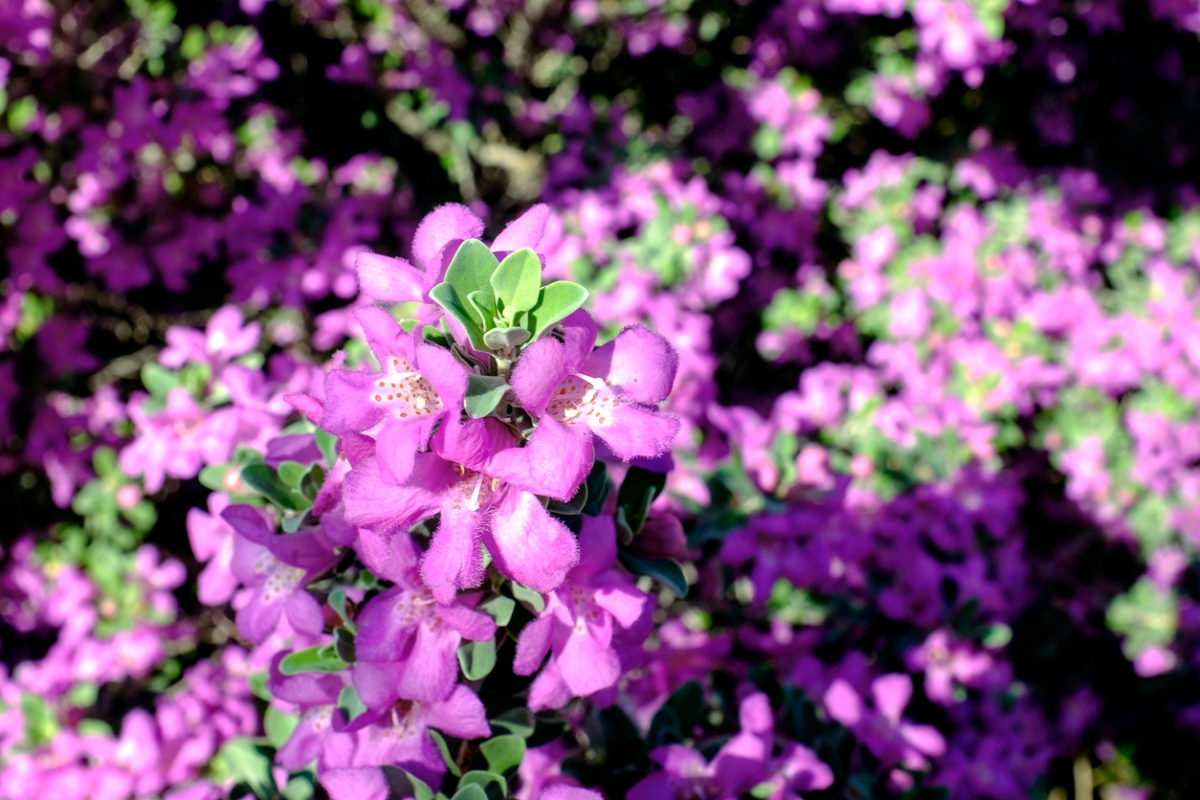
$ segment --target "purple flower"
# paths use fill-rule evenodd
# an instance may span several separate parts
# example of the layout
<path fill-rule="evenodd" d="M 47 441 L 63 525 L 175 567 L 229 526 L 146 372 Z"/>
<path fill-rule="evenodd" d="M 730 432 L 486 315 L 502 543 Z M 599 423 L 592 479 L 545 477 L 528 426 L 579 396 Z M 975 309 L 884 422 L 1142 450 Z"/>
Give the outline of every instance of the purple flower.
<path fill-rule="evenodd" d="M 740 732 L 723 745 L 709 763 L 697 751 L 682 745 L 668 745 L 651 751 L 651 758 L 662 767 L 662 771 L 650 775 L 631 788 L 627 800 L 657 800 L 699 797 L 732 798 L 768 782 L 774 787 L 768 796 L 772 800 L 791 800 L 799 797 L 798 791 L 826 789 L 833 783 L 833 771 L 806 747 L 790 743 L 778 757 L 772 757 L 774 720 L 767 697 L 759 692 L 746 697 L 739 706 Z"/>
<path fill-rule="evenodd" d="M 436 209 L 424 218 L 413 237 L 412 252 L 415 265 L 401 258 L 390 258 L 371 253 L 359 254 L 356 264 L 361 292 L 380 302 L 429 302 L 429 291 L 444 279 L 445 272 L 460 244 L 466 239 L 477 239 L 483 234 L 484 222 L 466 207 L 458 204 L 446 204 Z M 499 255 L 527 247 L 536 248 L 541 241 L 549 214 L 548 206 L 539 204 L 532 207 L 508 226 L 490 246 Z"/>
<path fill-rule="evenodd" d="M 490 616 L 473 610 L 459 598 L 449 604 L 438 603 L 421 580 L 419 569 L 419 555 L 410 537 L 398 533 L 389 543 L 388 571 L 380 575 L 398 584 L 373 598 L 363 606 L 356 619 L 359 629 L 355 642 L 357 661 L 353 668 L 353 681 L 364 704 L 371 708 L 390 706 L 397 700 L 439 701 L 450 695 L 458 676 L 457 649 L 464 638 L 477 641 L 493 638 L 497 627 Z"/>
<path fill-rule="evenodd" d="M 578 559 L 578 545 L 568 529 L 548 514 L 535 494 L 548 494 L 536 475 L 509 469 L 502 476 L 493 467 L 495 456 L 514 451 L 512 433 L 494 417 L 485 419 L 443 423 L 432 439 L 433 453 L 419 454 L 408 482 L 402 486 L 389 485 L 377 458 L 367 458 L 349 473 L 343 485 L 347 522 L 382 533 L 404 532 L 421 520 L 440 513 L 440 522 L 422 562 L 422 577 L 438 602 L 449 602 L 457 589 L 477 587 L 484 577 L 481 544 L 485 544 L 500 573 L 542 592 L 558 586 Z"/>
<path fill-rule="evenodd" d="M 286 678 L 278 674 L 278 657 L 268 685 L 278 699 L 301 706 L 304 710 L 299 723 L 288 740 L 278 751 L 277 763 L 286 769 L 299 770 L 316 759 L 320 778 L 330 771 L 397 765 L 435 786 L 447 768 L 428 729 L 433 728 L 452 736 L 468 739 L 488 736 L 490 732 L 482 702 L 470 689 L 459 684 L 445 699 L 435 702 L 399 701 L 389 708 L 368 712 L 348 725 L 337 708 L 337 699 L 345 684 L 345 673 L 320 675 L 312 673 Z M 334 787 L 340 785 L 339 777 L 353 778 L 348 774 L 333 777 Z M 372 780 L 365 771 L 357 773 L 360 780 Z"/>
<path fill-rule="evenodd" d="M 648 596 L 639 590 L 627 576 L 613 568 L 616 561 L 616 528 L 611 517 L 585 517 L 580 535 L 581 561 L 567 576 L 563 584 L 548 595 L 544 610 L 522 630 L 514 660 L 514 672 L 527 676 L 537 671 L 549 650 L 553 655 L 531 687 L 529 705 L 534 710 L 559 707 L 575 696 L 587 696 L 615 685 L 623 671 L 618 646 L 623 644 L 640 647 L 646 637 L 649 610 Z"/>
<path fill-rule="evenodd" d="M 402 484 L 411 474 L 416 453 L 425 449 L 436 422 L 445 419 L 457 419 L 467 387 L 467 370 L 448 350 L 422 343 L 417 335 L 405 333 L 397 322 L 380 308 L 362 308 L 355 314 L 381 367 L 381 372 L 335 370 L 326 378 L 324 412 L 320 426 L 339 436 L 362 433 L 375 436 L 376 454 L 384 481 L 394 485 Z"/>
<path fill-rule="evenodd" d="M 887 762 L 900 762 L 906 769 L 923 771 L 931 766 L 928 757 L 939 757 L 946 752 L 946 741 L 939 731 L 931 726 L 915 724 L 902 719 L 902 713 L 912 696 L 912 680 L 907 674 L 888 674 L 875 679 L 871 684 L 871 694 L 874 701 L 874 709 L 867 708 L 858 692 L 844 678 L 836 678 L 825 692 L 823 702 L 829 716 L 855 731 L 868 749 L 878 758 Z"/>
<path fill-rule="evenodd" d="M 292 534 L 274 535 L 261 511 L 246 505 L 235 505 L 225 509 L 220 515 L 237 533 L 231 565 L 233 574 L 247 588 L 235 601 L 238 629 L 248 641 L 259 645 L 272 634 L 281 616 L 285 615 L 294 629 L 301 633 L 318 634 L 324 630 L 324 617 L 320 605 L 303 587 L 335 563 L 338 557 L 333 546 L 319 529 L 308 529 Z"/>
<path fill-rule="evenodd" d="M 257 346 L 260 334 L 260 325 L 256 322 L 245 324 L 241 311 L 235 306 L 227 305 L 215 312 L 208 322 L 204 332 L 177 326 L 170 327 L 166 333 L 167 347 L 159 354 L 159 362 L 167 367 L 178 368 L 190 362 L 208 364 L 216 371 L 235 358 L 252 351 Z"/>
<path fill-rule="evenodd" d="M 930 699 L 941 704 L 948 704 L 954 700 L 954 684 L 972 685 L 993 667 L 993 659 L 987 653 L 977 652 L 968 644 L 952 643 L 947 632 L 939 630 L 932 633 L 920 647 L 909 653 L 906 660 L 910 669 L 925 671 L 925 691 Z"/>
<path fill-rule="evenodd" d="M 184 388 L 175 388 L 169 392 L 164 410 L 149 413 L 146 409 L 148 397 L 135 398 L 129 405 L 129 413 L 138 431 L 138 437 L 122 450 L 119 461 L 122 470 L 131 475 L 142 475 L 147 491 L 154 494 L 162 487 L 165 476 L 185 479 L 194 477 L 204 463 L 221 463 L 228 459 L 232 443 L 213 429 L 205 412 Z"/>
<path fill-rule="evenodd" d="M 229 601 L 237 590 L 238 582 L 231 570 L 235 537 L 234 531 L 219 515 L 231 503 L 227 495 L 213 492 L 207 499 L 208 513 L 196 508 L 188 509 L 186 521 L 189 540 L 196 559 L 202 563 L 208 562 L 198 578 L 198 599 L 207 606 L 219 606 Z"/>
<path fill-rule="evenodd" d="M 523 407 L 540 418 L 526 453 L 512 453 L 502 459 L 503 468 L 521 469 L 520 460 L 558 490 L 550 494 L 567 500 L 590 470 L 592 435 L 598 436 L 621 460 L 655 456 L 667 451 L 680 427 L 679 419 L 658 412 L 652 405 L 666 399 L 674 381 L 678 358 L 668 342 L 660 335 L 642 326 L 627 327 L 617 338 L 592 352 L 597 330 L 588 313 L 578 310 L 564 321 L 565 341 L 546 337 L 525 348 L 512 374 L 513 391 Z M 544 452 L 549 458 L 538 458 Z"/>

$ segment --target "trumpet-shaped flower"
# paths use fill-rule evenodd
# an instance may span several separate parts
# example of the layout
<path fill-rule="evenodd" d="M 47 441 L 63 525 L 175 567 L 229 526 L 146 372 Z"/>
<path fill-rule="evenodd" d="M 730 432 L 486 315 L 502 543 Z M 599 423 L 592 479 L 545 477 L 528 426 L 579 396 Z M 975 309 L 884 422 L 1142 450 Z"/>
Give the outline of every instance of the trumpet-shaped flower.
<path fill-rule="evenodd" d="M 616 561 L 616 531 L 611 517 L 585 517 L 580 535 L 581 559 L 562 585 L 548 595 L 545 608 L 537 618 L 522 630 L 514 661 L 514 672 L 528 676 L 539 669 L 548 651 L 554 654 L 530 689 L 530 707 L 535 710 L 561 706 L 575 696 L 587 696 L 615 685 L 623 671 L 618 648 L 623 644 L 639 645 L 646 639 L 649 607 L 647 595 L 639 590 L 627 576 L 613 568 Z"/>
<path fill-rule="evenodd" d="M 376 439 L 376 454 L 383 479 L 394 486 L 403 483 L 411 474 L 416 453 L 425 449 L 435 424 L 444 418 L 457 418 L 467 386 L 467 370 L 448 350 L 422 343 L 416 335 L 405 333 L 399 324 L 380 308 L 364 308 L 355 313 L 381 369 L 379 372 L 335 370 L 326 379 L 322 428 L 340 436 L 363 433 Z"/>
<path fill-rule="evenodd" d="M 174 326 L 167 330 L 166 337 L 168 345 L 160 355 L 159 360 L 165 367 L 178 368 L 189 362 L 209 364 L 215 371 L 233 359 L 254 350 L 260 338 L 261 327 L 256 321 L 246 324 L 241 311 L 236 306 L 228 305 L 218 310 L 209 320 L 203 332 L 186 327 Z"/>
<path fill-rule="evenodd" d="M 261 512 L 248 505 L 234 505 L 223 510 L 220 516 L 235 530 L 236 536 L 231 564 L 232 572 L 247 589 L 235 599 L 239 632 L 251 643 L 260 644 L 270 636 L 283 614 L 294 628 L 301 633 L 317 634 L 324 630 L 324 619 L 320 604 L 303 588 L 307 583 L 334 564 L 338 557 L 333 546 L 319 529 L 310 529 L 287 535 L 274 535 Z"/>
<path fill-rule="evenodd" d="M 813 752 L 798 744 L 790 744 L 778 757 L 772 757 L 774 720 L 766 694 L 756 693 L 744 698 L 739 707 L 740 732 L 727 741 L 709 762 L 700 752 L 682 745 L 672 744 L 655 749 L 650 755 L 662 768 L 633 786 L 628 793 L 629 800 L 665 800 L 703 797 L 718 800 L 730 800 L 754 789 L 755 795 L 780 800 L 799 798 L 797 791 L 826 789 L 833 783 L 833 772 Z M 769 790 L 770 794 L 759 794 L 760 789 Z"/>
<path fill-rule="evenodd" d="M 402 534 L 392 538 L 385 577 L 398 584 L 373 598 L 363 606 L 356 620 L 359 630 L 356 640 L 356 662 L 353 668 L 353 682 L 367 708 L 389 707 L 398 700 L 441 701 L 452 692 L 458 676 L 457 649 L 464 638 L 476 641 L 491 639 L 497 628 L 490 616 L 473 610 L 459 599 L 449 604 L 438 603 L 421 580 L 419 572 L 419 556 L 410 537 Z"/>
<path fill-rule="evenodd" d="M 520 459 L 516 453 L 506 457 L 514 469 L 522 459 L 535 469 L 546 468 L 548 480 L 555 480 L 574 491 L 590 469 L 592 436 L 598 436 L 621 460 L 655 456 L 666 451 L 680 428 L 679 420 L 658 411 L 653 405 L 665 399 L 671 390 L 677 366 L 677 355 L 664 338 L 643 326 L 628 327 L 612 341 L 593 351 L 597 326 L 587 313 L 579 310 L 563 321 L 564 341 L 547 336 L 526 347 L 512 374 L 513 393 L 524 408 L 538 417 L 538 426 L 530 440 L 531 456 L 542 448 L 559 453 L 559 464 L 542 464 L 535 458 Z"/>
<path fill-rule="evenodd" d="M 437 746 L 428 731 L 432 728 L 460 738 L 477 738 L 489 735 L 490 731 L 482 701 L 464 685 L 456 686 L 446 698 L 436 702 L 400 701 L 390 707 L 367 712 L 348 724 L 337 707 L 338 697 L 346 687 L 346 673 L 326 674 L 309 673 L 284 678 L 278 671 L 280 654 L 273 665 L 268 686 L 277 699 L 298 705 L 302 709 L 301 720 L 277 754 L 277 763 L 287 769 L 299 770 L 316 759 L 323 785 L 328 775 L 331 785 L 325 785 L 336 798 L 339 776 L 348 779 L 355 775 L 370 781 L 371 767 L 397 766 L 410 772 L 422 780 L 437 784 L 446 768 Z"/>
<path fill-rule="evenodd" d="M 549 515 L 535 494 L 550 494 L 540 481 L 541 472 L 510 469 L 501 474 L 493 467 L 496 457 L 516 450 L 512 434 L 499 420 L 491 419 L 445 422 L 432 439 L 432 453 L 417 455 L 417 467 L 403 486 L 389 486 L 378 458 L 365 458 L 346 478 L 342 487 L 348 522 L 381 533 L 401 533 L 422 520 L 440 512 L 440 522 L 422 562 L 421 573 L 435 600 L 447 603 L 458 589 L 478 586 L 484 576 L 481 544 L 485 545 L 498 569 L 512 579 L 543 592 L 557 587 L 578 559 L 578 546 L 569 529 Z"/>
<path fill-rule="evenodd" d="M 412 252 L 414 264 L 402 258 L 391 258 L 371 253 L 358 255 L 356 265 L 361 290 L 365 295 L 383 302 L 430 302 L 429 291 L 443 280 L 446 270 L 463 240 L 480 238 L 485 223 L 466 207 L 458 204 L 446 204 L 436 209 L 424 218 L 413 237 Z M 536 248 L 541 241 L 550 214 L 547 206 L 540 204 L 532 207 L 508 226 L 490 246 L 493 251 L 502 254 L 526 247 Z"/>

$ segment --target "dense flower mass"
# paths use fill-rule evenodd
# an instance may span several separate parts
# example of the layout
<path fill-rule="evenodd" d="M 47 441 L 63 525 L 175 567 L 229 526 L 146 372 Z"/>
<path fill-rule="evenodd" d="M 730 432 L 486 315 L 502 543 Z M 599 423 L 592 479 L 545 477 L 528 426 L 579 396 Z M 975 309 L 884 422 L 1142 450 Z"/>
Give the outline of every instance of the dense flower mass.
<path fill-rule="evenodd" d="M 0 3 L 0 493 L 14 517 L 0 541 L 0 797 L 78 800 L 715 800 L 1184 798 L 1193 795 L 1200 734 L 1200 150 L 1200 116 L 1190 98 L 1200 60 L 1200 12 L 1179 0 L 666 0 L 662 2 L 463 0 L 249 0 L 210 2 Z"/>

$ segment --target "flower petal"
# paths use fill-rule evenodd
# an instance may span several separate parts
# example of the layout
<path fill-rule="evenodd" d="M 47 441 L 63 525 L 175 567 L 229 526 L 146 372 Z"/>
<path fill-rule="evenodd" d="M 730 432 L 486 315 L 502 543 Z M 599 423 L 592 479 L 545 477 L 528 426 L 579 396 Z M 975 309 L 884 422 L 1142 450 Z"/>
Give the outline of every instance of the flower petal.
<path fill-rule="evenodd" d="M 483 577 L 482 553 L 480 547 L 482 516 L 479 512 L 457 510 L 448 504 L 443 506 L 441 519 L 438 529 L 434 532 L 430 546 L 422 562 L 421 573 L 426 584 L 439 602 L 450 602 L 459 588 L 471 588 L 479 585 Z"/>
<path fill-rule="evenodd" d="M 331 800 L 386 800 L 389 796 L 389 786 L 382 769 L 375 767 L 360 767 L 356 768 L 327 769 L 322 771 L 320 777 L 321 786 L 325 789 Z"/>
<path fill-rule="evenodd" d="M 355 639 L 356 655 L 359 661 L 372 662 L 397 662 L 406 658 L 416 627 L 395 611 L 397 603 L 408 590 L 398 586 L 387 590 L 368 601 L 361 609 L 356 620 L 360 630 Z"/>
<path fill-rule="evenodd" d="M 541 414 L 560 384 L 568 375 L 564 344 L 547 336 L 524 348 L 512 373 L 510 383 L 517 398 L 526 409 L 535 414 Z"/>
<path fill-rule="evenodd" d="M 338 436 L 365 431 L 374 427 L 386 415 L 386 409 L 369 401 L 370 392 L 376 381 L 377 373 L 346 370 L 334 370 L 326 377 L 325 384 L 326 397 L 320 427 Z"/>
<path fill-rule="evenodd" d="M 427 444 L 430 427 L 427 419 L 403 420 L 391 416 L 385 422 L 376 439 L 376 452 L 382 480 L 389 485 L 398 486 L 403 484 L 411 475 L 417 453 Z"/>
<path fill-rule="evenodd" d="M 324 617 L 321 607 L 315 599 L 305 590 L 298 588 L 285 600 L 283 608 L 289 622 L 294 629 L 299 633 L 311 635 L 318 635 L 324 631 Z"/>
<path fill-rule="evenodd" d="M 411 536 L 407 533 L 383 534 L 365 528 L 358 530 L 356 549 L 362 561 L 373 574 L 407 588 L 415 588 L 421 585 L 419 575 L 419 556 Z"/>
<path fill-rule="evenodd" d="M 425 721 L 428 726 L 453 736 L 466 739 L 482 738 L 490 735 L 491 731 L 487 721 L 485 708 L 477 695 L 465 686 L 460 685 L 455 688 L 447 699 L 441 702 L 432 704 L 428 709 Z"/>
<path fill-rule="evenodd" d="M 508 429 L 496 418 L 488 418 L 461 422 L 456 419 L 447 419 L 433 436 L 432 448 L 441 458 L 475 471 L 483 471 L 487 466 L 488 460 L 494 453 L 512 445 L 514 440 Z"/>
<path fill-rule="evenodd" d="M 256 645 L 266 641 L 274 631 L 283 612 L 283 595 L 275 595 L 272 601 L 263 600 L 261 588 L 256 587 L 251 590 L 253 594 L 251 600 L 237 612 L 235 620 L 239 631 L 246 640 Z"/>
<path fill-rule="evenodd" d="M 627 461 L 636 458 L 649 458 L 667 452 L 679 431 L 681 425 L 679 419 L 647 407 L 626 402 L 609 410 L 607 414 L 595 415 L 587 421 L 590 427 L 620 459 Z"/>
<path fill-rule="evenodd" d="M 531 675 L 540 667 L 550 647 L 550 638 L 554 623 L 553 616 L 546 615 L 529 622 L 521 631 L 517 643 L 513 664 L 514 673 L 518 675 Z"/>
<path fill-rule="evenodd" d="M 411 364 L 415 359 L 414 339 L 411 334 L 406 333 L 396 320 L 387 312 L 378 307 L 368 306 L 356 309 L 353 313 L 356 320 L 362 329 L 366 340 L 380 367 L 384 369 L 391 355 L 401 356 Z"/>
<path fill-rule="evenodd" d="M 413 236 L 412 249 L 414 259 L 428 271 L 439 251 L 451 240 L 478 238 L 483 234 L 484 223 L 466 207 L 460 204 L 451 203 L 440 206 L 424 217 Z"/>
<path fill-rule="evenodd" d="M 536 204 L 510 223 L 504 229 L 491 245 L 491 250 L 509 252 L 526 247 L 535 249 L 541 241 L 550 213 L 549 207 L 544 204 Z"/>
<path fill-rule="evenodd" d="M 604 379 L 630 400 L 643 403 L 656 403 L 665 399 L 671 391 L 678 365 L 678 355 L 664 337 L 644 326 L 627 327 L 613 340 L 593 352 L 581 369 L 584 373 Z"/>
<path fill-rule="evenodd" d="M 351 673 L 353 683 L 360 699 L 367 708 L 374 710 L 385 709 L 395 703 L 400 696 L 397 687 L 397 678 L 403 667 L 403 663 L 386 661 L 379 662 L 359 660 L 352 666 Z"/>
<path fill-rule="evenodd" d="M 360 253 L 356 259 L 355 264 L 361 293 L 374 300 L 387 303 L 410 302 L 419 302 L 423 299 L 424 287 L 424 273 L 402 258 L 391 258 L 373 253 Z"/>
<path fill-rule="evenodd" d="M 579 309 L 568 316 L 562 321 L 563 330 L 564 358 L 569 372 L 576 372 L 584 363 L 592 352 L 595 345 L 597 334 L 597 327 L 595 321 L 588 312 L 583 309 Z"/>
<path fill-rule="evenodd" d="M 497 629 L 496 624 L 491 616 L 459 605 L 439 605 L 437 610 L 443 622 L 451 629 L 466 639 L 474 641 L 483 641 L 494 637 Z"/>
<path fill-rule="evenodd" d="M 597 590 L 593 597 L 593 601 L 599 606 L 612 615 L 615 620 L 624 628 L 630 628 L 640 619 L 646 608 L 648 596 L 633 585 L 605 587 Z"/>
<path fill-rule="evenodd" d="M 578 584 L 586 584 L 593 578 L 605 572 L 617 562 L 617 544 L 615 523 L 612 516 L 606 515 L 597 517 L 584 516 L 579 536 L 580 560 L 570 575 L 570 582 Z"/>
<path fill-rule="evenodd" d="M 221 511 L 220 516 L 238 535 L 249 541 L 264 547 L 269 547 L 275 537 L 272 530 L 265 518 L 262 510 L 246 504 L 240 504 L 227 507 Z"/>
<path fill-rule="evenodd" d="M 428 623 L 418 626 L 412 650 L 405 663 L 396 686 L 399 697 L 425 702 L 435 702 L 446 698 L 452 690 L 458 678 L 458 664 L 456 652 L 462 638 L 455 632 L 441 626 L 435 631 Z"/>
<path fill-rule="evenodd" d="M 444 407 L 454 413 L 461 410 L 468 383 L 468 370 L 448 349 L 427 344 L 420 344 L 416 350 L 416 365 L 424 377 L 439 395 Z"/>
<path fill-rule="evenodd" d="M 485 533 L 485 541 L 499 570 L 509 577 L 538 591 L 547 592 L 560 585 L 568 572 L 578 562 L 578 543 L 567 528 L 548 514 L 533 494 L 509 488 L 492 519 L 490 530 Z"/>
<path fill-rule="evenodd" d="M 547 709 L 557 709 L 567 704 L 573 696 L 571 691 L 564 682 L 556 663 L 552 659 L 535 679 L 530 687 L 528 705 L 529 709 L 534 712 Z"/>
<path fill-rule="evenodd" d="M 417 454 L 412 476 L 406 485 L 398 487 L 384 483 L 375 457 L 365 459 L 347 475 L 343 483 L 343 497 L 346 509 L 346 520 L 352 524 L 370 529 L 378 533 L 406 533 L 414 524 L 437 513 L 441 506 L 441 498 L 454 475 L 451 465 L 431 453 Z"/>
<path fill-rule="evenodd" d="M 587 477 L 593 462 L 590 432 L 583 426 L 565 426 L 549 416 L 544 416 L 525 447 L 504 449 L 495 455 L 485 469 L 486 473 L 524 491 L 564 501 L 570 500 Z"/>
<path fill-rule="evenodd" d="M 583 630 L 574 629 L 568 637 L 561 651 L 556 654 L 556 661 L 562 678 L 575 696 L 583 697 L 614 685 L 621 675 L 619 658 L 605 640 L 611 638 L 611 618 L 601 614 L 602 622 L 594 626 L 591 621 L 586 622 Z M 607 623 L 609 636 L 604 636 L 603 623 Z"/>

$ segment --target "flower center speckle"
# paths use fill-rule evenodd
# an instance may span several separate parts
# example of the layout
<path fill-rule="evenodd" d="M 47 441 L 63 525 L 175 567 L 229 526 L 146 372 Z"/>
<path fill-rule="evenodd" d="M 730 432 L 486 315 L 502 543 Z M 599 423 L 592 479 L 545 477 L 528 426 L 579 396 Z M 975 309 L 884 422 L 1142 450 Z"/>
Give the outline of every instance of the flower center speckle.
<path fill-rule="evenodd" d="M 439 395 L 421 373 L 417 372 L 405 358 L 393 356 L 387 364 L 385 372 L 378 375 L 370 390 L 370 400 L 375 404 L 384 406 L 394 415 L 400 418 L 420 417 L 432 414 L 442 409 L 443 404 Z"/>
<path fill-rule="evenodd" d="M 571 375 L 560 384 L 547 407 L 546 413 L 561 423 L 572 426 L 584 421 L 589 427 L 606 425 L 611 421 L 612 409 L 619 407 L 621 403 L 615 396 L 605 381 L 582 375 Z"/>

